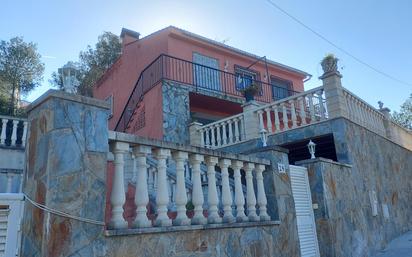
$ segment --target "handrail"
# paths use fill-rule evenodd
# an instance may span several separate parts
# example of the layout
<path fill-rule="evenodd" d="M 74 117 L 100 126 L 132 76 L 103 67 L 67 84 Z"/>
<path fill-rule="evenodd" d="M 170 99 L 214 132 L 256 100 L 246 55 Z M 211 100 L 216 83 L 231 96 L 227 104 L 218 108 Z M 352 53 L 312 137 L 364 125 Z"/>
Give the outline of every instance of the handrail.
<path fill-rule="evenodd" d="M 217 121 L 206 124 L 201 126 L 198 130 L 201 130 L 207 127 L 211 127 L 212 126 L 217 125 L 224 122 L 235 119 L 236 118 L 241 118 L 243 117 L 243 113 L 240 113 L 238 114 L 224 118 L 225 119 L 221 119 Z"/>
<path fill-rule="evenodd" d="M 309 90 L 298 93 L 299 94 L 294 95 L 284 98 L 278 100 L 264 105 L 262 105 L 256 108 L 255 111 L 262 110 L 260 109 L 265 109 L 269 107 L 280 103 L 289 101 L 300 97 L 305 96 L 309 94 L 319 92 L 317 91 L 323 90 L 323 86 L 320 86 Z"/>
<path fill-rule="evenodd" d="M 342 87 L 345 92 L 350 95 L 357 100 L 371 109 L 375 112 L 380 116 L 381 116 L 382 119 L 384 119 L 384 117 L 383 113 L 382 113 L 377 109 L 373 106 L 362 99 L 355 94 L 351 92 L 351 91 L 346 88 Z"/>
<path fill-rule="evenodd" d="M 14 116 L 0 115 L 0 119 L 4 119 L 15 120 L 23 121 L 27 121 L 27 118 L 16 117 Z"/>

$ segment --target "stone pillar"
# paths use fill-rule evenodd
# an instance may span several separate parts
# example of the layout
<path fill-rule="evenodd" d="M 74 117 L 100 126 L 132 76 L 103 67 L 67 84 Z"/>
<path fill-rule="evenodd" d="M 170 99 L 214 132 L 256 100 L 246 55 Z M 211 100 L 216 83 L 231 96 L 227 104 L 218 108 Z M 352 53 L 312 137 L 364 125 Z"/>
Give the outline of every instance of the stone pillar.
<path fill-rule="evenodd" d="M 243 124 L 244 128 L 245 140 L 243 141 L 246 141 L 250 139 L 258 138 L 260 136 L 259 133 L 259 119 L 257 113 L 254 111 L 258 108 L 259 104 L 255 101 L 251 101 L 246 103 L 242 106 L 243 108 L 243 117 L 244 115 Z"/>
<path fill-rule="evenodd" d="M 76 253 L 80 256 L 100 256 L 104 240 L 104 217 L 106 202 L 106 176 L 108 145 L 108 134 L 107 119 L 110 106 L 106 102 L 95 99 L 70 94 L 54 90 L 49 90 L 28 107 L 28 137 L 26 149 L 26 165 L 23 192 L 32 200 L 53 209 L 77 217 L 97 221 L 97 224 L 55 215 L 33 206 L 27 199 L 22 223 L 22 248 L 21 256 L 64 256 L 70 248 L 70 253 Z"/>
<path fill-rule="evenodd" d="M 326 100 L 327 110 L 328 108 L 329 119 L 337 117 L 348 117 L 347 105 L 343 94 L 343 90 L 341 82 L 342 75 L 337 70 L 337 60 L 335 57 L 335 67 L 330 69 L 324 69 L 324 73 L 319 79 L 323 80 L 323 84 Z"/>
<path fill-rule="evenodd" d="M 197 122 L 193 122 L 189 124 L 189 131 L 190 145 L 195 146 L 199 146 L 203 147 L 204 146 L 204 142 L 202 133 L 199 130 L 202 125 L 202 124 Z"/>

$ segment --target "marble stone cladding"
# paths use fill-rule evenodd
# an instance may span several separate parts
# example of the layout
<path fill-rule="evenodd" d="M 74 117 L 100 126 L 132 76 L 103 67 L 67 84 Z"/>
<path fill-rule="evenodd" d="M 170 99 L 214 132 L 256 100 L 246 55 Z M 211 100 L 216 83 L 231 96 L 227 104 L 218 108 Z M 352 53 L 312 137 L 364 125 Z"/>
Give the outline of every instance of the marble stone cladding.
<path fill-rule="evenodd" d="M 191 121 L 190 113 L 189 100 L 189 91 L 186 86 L 181 84 L 169 81 L 164 81 L 162 87 L 163 111 L 163 140 L 171 142 L 179 143 L 184 144 L 189 144 L 189 125 Z"/>
<path fill-rule="evenodd" d="M 105 232 L 105 227 L 51 214 L 36 208 L 26 201 L 22 229 L 22 256 L 71 256 L 75 257 L 104 256 L 129 257 L 136 256 L 244 256 L 248 257 L 259 256 L 299 256 L 296 222 L 290 184 L 287 177 L 272 176 L 273 170 L 269 169 L 264 175 L 265 184 L 269 184 L 269 197 L 281 198 L 282 204 L 278 222 L 250 227 L 238 226 L 219 228 L 169 232 L 166 230 L 160 233 L 134 234 L 132 229 L 128 235 L 110 235 Z M 33 200 L 54 209 L 79 217 L 100 221 L 104 221 L 107 184 L 108 148 L 108 135 L 107 124 L 108 106 L 94 100 L 54 91 L 50 91 L 29 109 L 29 130 L 28 135 L 26 172 L 24 180 L 24 192 Z M 169 108 L 169 114 L 173 114 L 174 108 Z M 132 174 L 128 174 L 126 179 L 130 181 Z"/>

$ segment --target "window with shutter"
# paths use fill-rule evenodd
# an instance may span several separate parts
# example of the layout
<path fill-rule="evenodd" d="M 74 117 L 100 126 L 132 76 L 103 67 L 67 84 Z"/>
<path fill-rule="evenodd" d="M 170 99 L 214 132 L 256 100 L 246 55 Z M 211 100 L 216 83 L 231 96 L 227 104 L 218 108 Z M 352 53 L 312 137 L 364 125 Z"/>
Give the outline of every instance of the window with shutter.
<path fill-rule="evenodd" d="M 220 79 L 219 70 L 218 72 L 219 67 L 219 63 L 218 59 L 199 54 L 200 53 L 193 53 L 193 60 L 194 66 L 193 64 L 194 82 L 195 86 L 197 86 L 206 89 L 217 91 L 221 91 Z"/>

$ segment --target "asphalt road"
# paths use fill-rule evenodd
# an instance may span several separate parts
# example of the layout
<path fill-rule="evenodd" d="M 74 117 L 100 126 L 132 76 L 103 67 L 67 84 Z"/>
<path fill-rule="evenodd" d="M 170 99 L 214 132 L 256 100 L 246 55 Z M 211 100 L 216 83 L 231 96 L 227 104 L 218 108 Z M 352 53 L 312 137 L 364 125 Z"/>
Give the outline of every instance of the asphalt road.
<path fill-rule="evenodd" d="M 376 255 L 373 257 L 412 257 L 412 231 L 409 231 L 409 232 L 393 240 L 388 244 L 387 248 L 381 251 Z"/>

